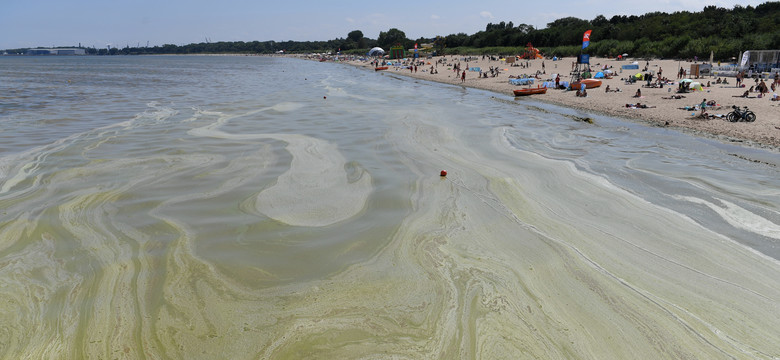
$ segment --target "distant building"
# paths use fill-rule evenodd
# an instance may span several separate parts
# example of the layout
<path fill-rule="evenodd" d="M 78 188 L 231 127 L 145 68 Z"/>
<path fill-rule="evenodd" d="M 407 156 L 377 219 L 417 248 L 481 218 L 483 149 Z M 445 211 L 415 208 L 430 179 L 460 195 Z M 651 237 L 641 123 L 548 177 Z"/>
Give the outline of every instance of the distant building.
<path fill-rule="evenodd" d="M 35 49 L 31 49 L 27 50 L 26 55 L 86 55 L 85 49 L 79 48 L 57 48 L 49 49 L 37 48 Z"/>

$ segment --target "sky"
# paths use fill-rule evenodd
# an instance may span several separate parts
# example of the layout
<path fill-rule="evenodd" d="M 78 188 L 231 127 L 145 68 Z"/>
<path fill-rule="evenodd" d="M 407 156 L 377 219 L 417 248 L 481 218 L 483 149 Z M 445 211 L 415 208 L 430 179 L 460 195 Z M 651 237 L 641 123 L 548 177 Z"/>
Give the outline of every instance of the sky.
<path fill-rule="evenodd" d="M 368 38 L 376 39 L 381 31 L 398 28 L 410 39 L 429 38 L 463 32 L 470 35 L 485 29 L 488 23 L 512 22 L 516 26 L 522 23 L 540 28 L 557 19 L 571 16 L 590 21 L 599 14 L 609 18 L 615 15 L 640 15 L 650 12 L 700 11 L 706 6 L 713 5 L 730 9 L 736 4 L 756 6 L 767 1 L 737 0 L 578 0 L 520 1 L 494 0 L 393 0 L 385 1 L 331 0 L 113 0 L 0 0 L 0 49 L 36 47 L 75 46 L 79 45 L 96 48 L 174 44 L 183 45 L 192 43 L 226 41 L 315 41 L 345 38 L 350 31 L 359 30 Z M 593 40 L 598 41 L 598 34 L 593 34 Z"/>

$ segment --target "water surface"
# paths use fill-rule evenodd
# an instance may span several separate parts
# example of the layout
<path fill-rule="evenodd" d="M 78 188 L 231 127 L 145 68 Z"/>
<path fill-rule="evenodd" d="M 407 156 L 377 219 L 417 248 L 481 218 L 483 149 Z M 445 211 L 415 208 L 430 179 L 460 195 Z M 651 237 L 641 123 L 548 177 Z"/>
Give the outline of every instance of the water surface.
<path fill-rule="evenodd" d="M 636 358 L 779 358 L 780 344 L 780 176 L 776 153 L 736 146 L 616 119 L 497 94 L 365 71 L 340 64 L 262 57 L 0 57 L 0 358 L 414 358 Z M 576 120 L 583 115 L 595 119 L 593 124 Z"/>

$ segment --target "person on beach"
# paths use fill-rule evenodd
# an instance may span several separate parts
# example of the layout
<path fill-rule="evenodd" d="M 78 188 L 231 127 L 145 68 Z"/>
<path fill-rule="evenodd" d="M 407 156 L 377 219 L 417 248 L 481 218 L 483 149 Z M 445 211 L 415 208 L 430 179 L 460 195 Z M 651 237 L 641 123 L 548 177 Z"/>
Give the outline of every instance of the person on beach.
<path fill-rule="evenodd" d="M 768 89 L 766 84 L 763 79 L 760 82 L 759 86 L 758 84 L 758 90 L 760 93 L 763 98 L 768 92 Z"/>
<path fill-rule="evenodd" d="M 636 98 L 640 98 L 642 96 L 641 93 L 641 89 L 637 89 L 637 91 L 635 95 L 633 96 Z"/>
<path fill-rule="evenodd" d="M 706 112 L 707 100 L 705 99 L 703 99 L 699 106 L 701 111 L 700 116 L 701 117 L 703 118 L 706 117 Z"/>
<path fill-rule="evenodd" d="M 464 70 L 462 73 L 461 77 L 461 81 L 462 83 L 465 82 L 466 71 Z"/>

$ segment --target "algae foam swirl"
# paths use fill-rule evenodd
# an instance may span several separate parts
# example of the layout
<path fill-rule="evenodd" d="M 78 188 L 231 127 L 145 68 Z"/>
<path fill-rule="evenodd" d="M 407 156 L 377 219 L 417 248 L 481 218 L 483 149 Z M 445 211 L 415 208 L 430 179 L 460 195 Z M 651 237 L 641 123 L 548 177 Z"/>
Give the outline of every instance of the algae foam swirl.
<path fill-rule="evenodd" d="M 219 130 L 232 119 L 253 115 L 266 111 L 285 112 L 294 111 L 303 105 L 293 103 L 283 103 L 273 106 L 235 115 L 226 115 L 216 112 L 202 112 L 196 116 L 201 117 L 206 116 L 217 117 L 213 123 L 190 131 L 190 135 L 211 137 L 238 141 L 272 139 L 288 143 L 286 148 L 293 157 L 288 171 L 280 176 L 275 184 L 263 190 L 252 200 L 249 207 L 271 218 L 290 225 L 315 227 L 330 225 L 351 218 L 361 212 L 372 190 L 371 177 L 368 172 L 358 169 L 358 176 L 352 180 L 347 172 L 347 162 L 336 145 L 321 139 L 298 134 L 232 134 Z"/>

